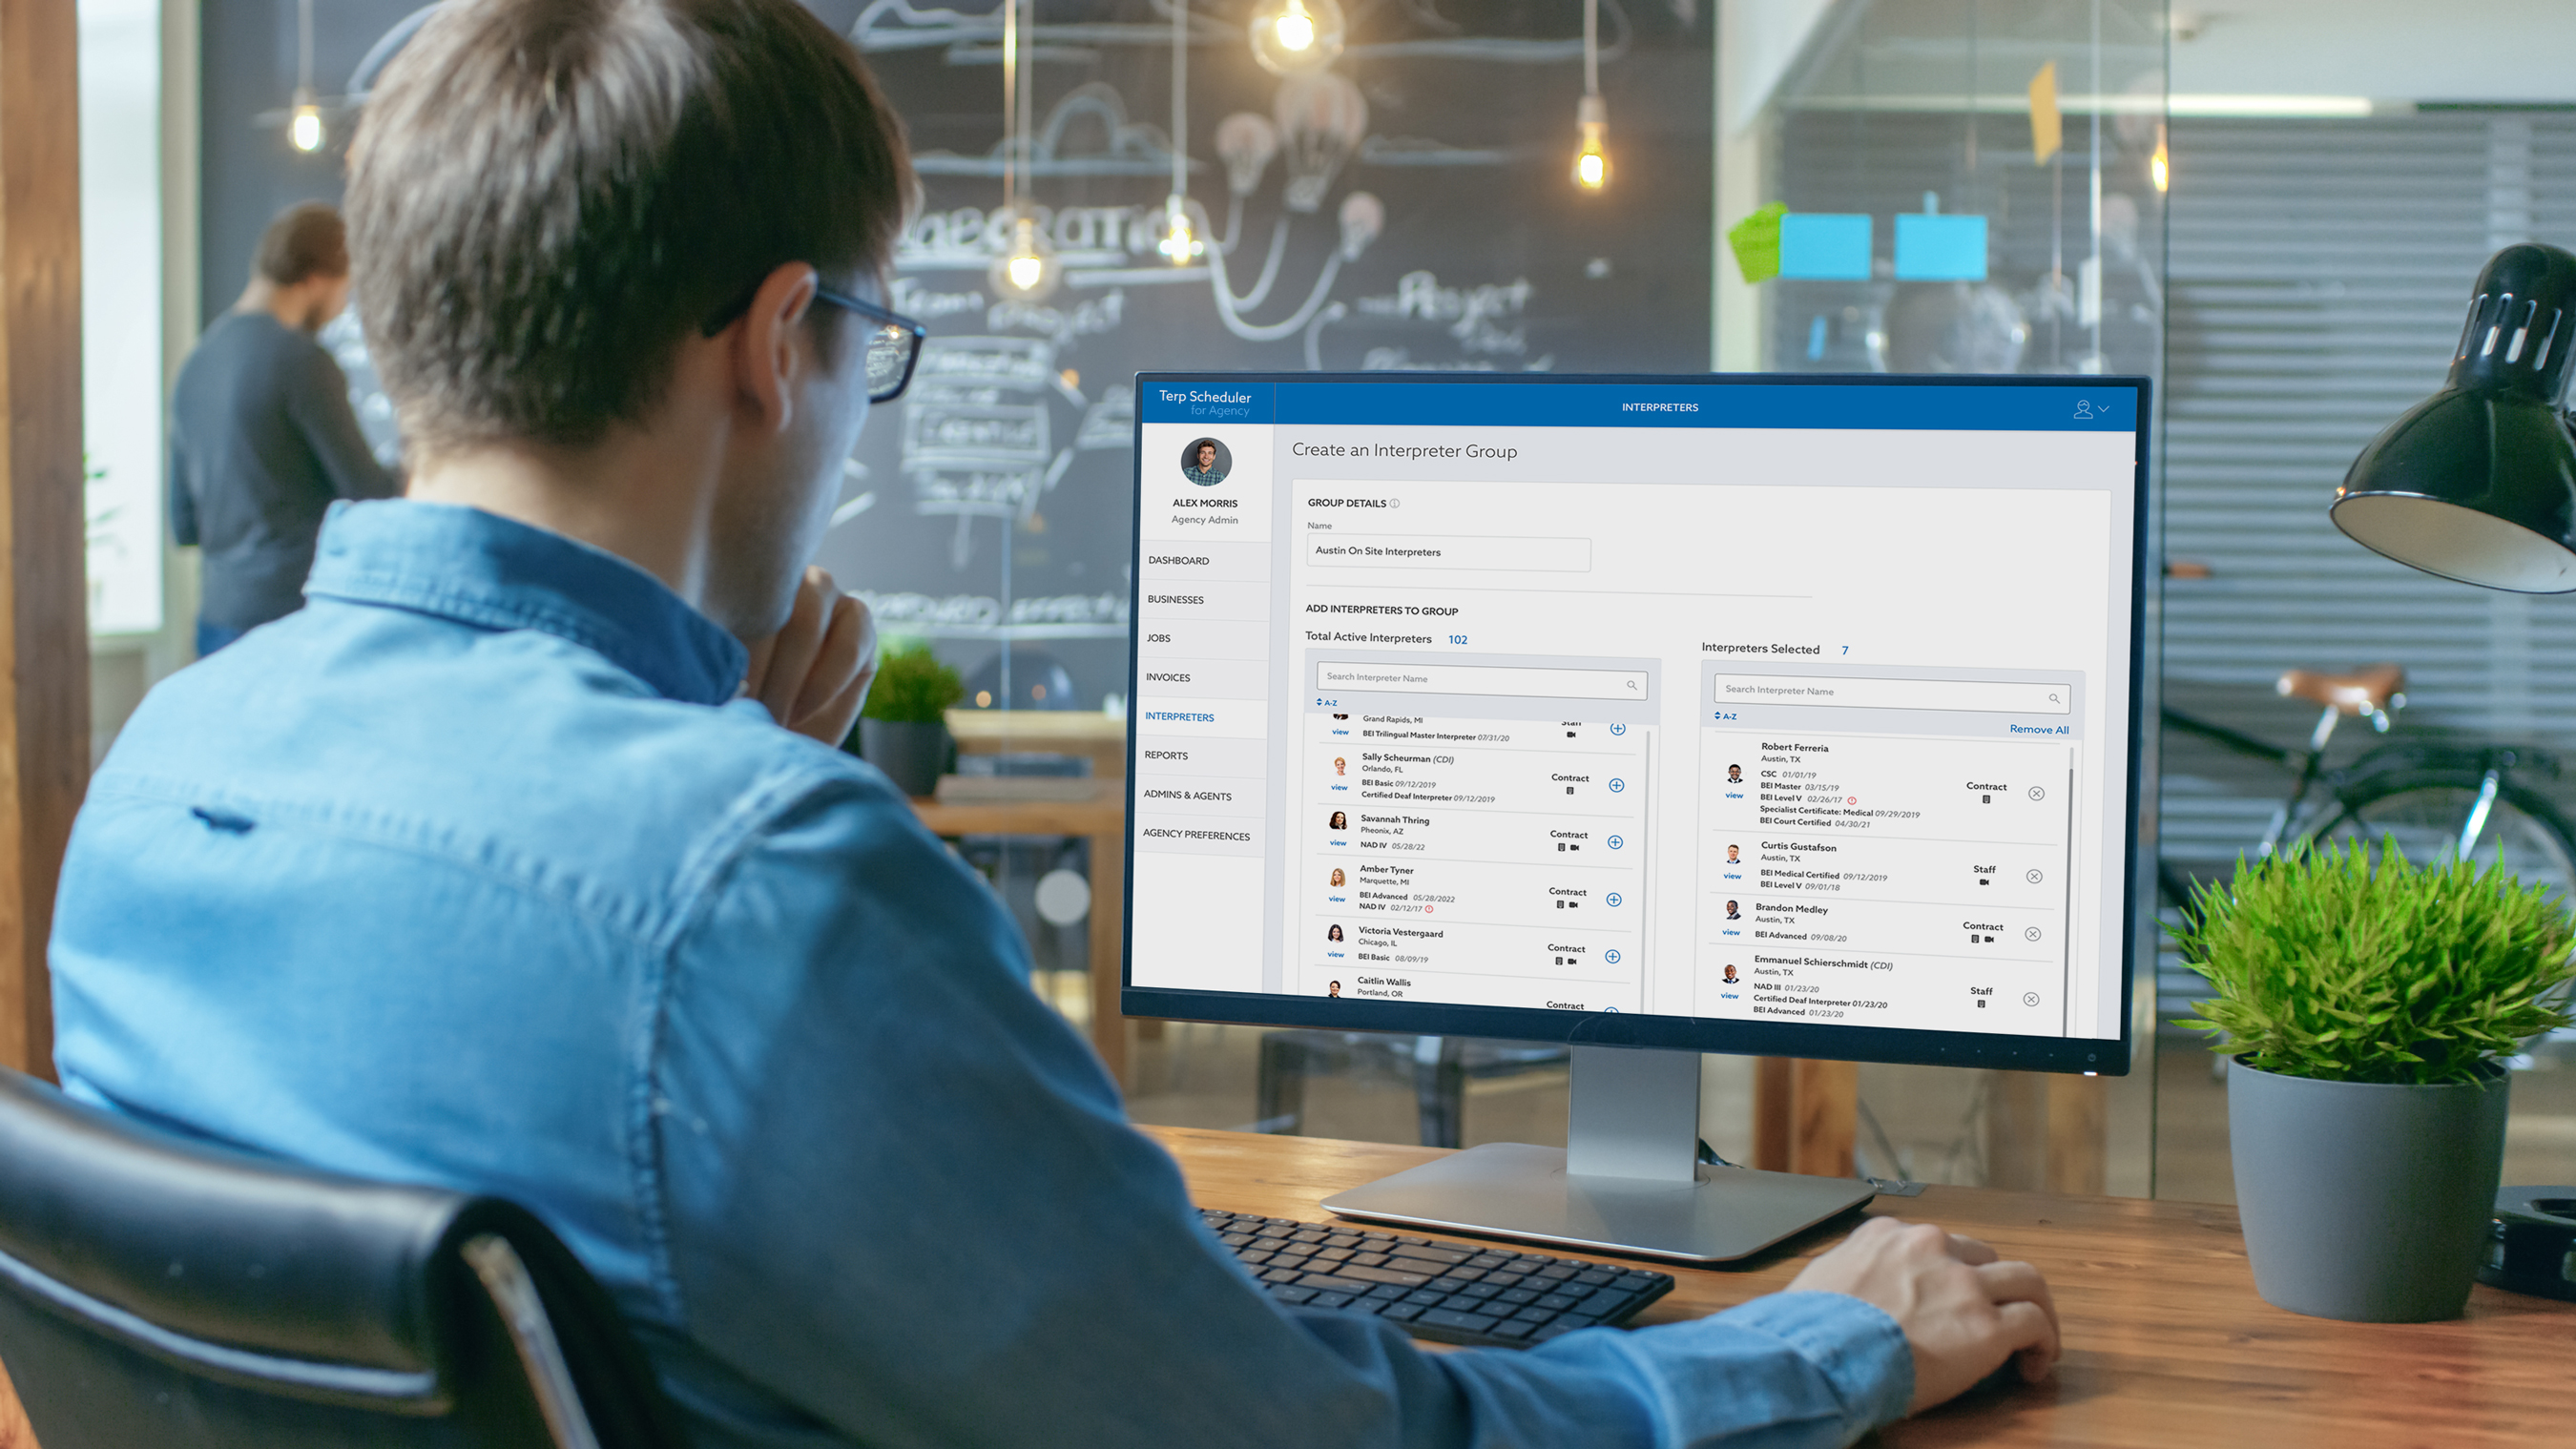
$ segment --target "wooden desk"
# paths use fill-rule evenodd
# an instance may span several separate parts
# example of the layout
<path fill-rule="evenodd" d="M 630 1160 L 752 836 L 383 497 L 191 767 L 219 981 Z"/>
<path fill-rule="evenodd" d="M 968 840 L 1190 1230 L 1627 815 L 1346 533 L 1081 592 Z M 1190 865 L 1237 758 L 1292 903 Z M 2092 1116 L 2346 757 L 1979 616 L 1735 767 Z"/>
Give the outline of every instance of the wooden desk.
<path fill-rule="evenodd" d="M 1114 1079 L 1125 1084 L 1128 1053 L 1126 1019 L 1119 1009 L 1123 947 L 1125 824 L 1125 779 L 1119 778 L 1103 781 L 1101 793 L 1092 800 L 1073 802 L 1038 801 L 946 804 L 924 797 L 911 802 L 926 827 L 941 838 L 968 835 L 1080 835 L 1091 840 L 1089 939 L 1092 1043 Z"/>
<path fill-rule="evenodd" d="M 1895 1446 L 1999 1445 L 2142 1449 L 2188 1446 L 2339 1449 L 2351 1445 L 2532 1446 L 2576 1441 L 2576 1306 L 2477 1287 L 2464 1320 L 2426 1325 L 2356 1325 L 2304 1317 L 2265 1304 L 2254 1291 L 2233 1208 L 2221 1206 L 1934 1187 L 1916 1199 L 1884 1199 L 1871 1210 L 1938 1222 L 2040 1266 L 2052 1282 L 2067 1350 L 2056 1376 L 2043 1385 L 1984 1391 L 1888 1430 L 1877 1442 Z M 1321 1198 L 1440 1155 L 1433 1149 L 1155 1127 L 1147 1130 L 1175 1154 L 1200 1205 L 1322 1222 Z M 1785 1286 L 1805 1260 L 1840 1236 L 1815 1233 L 1736 1271 L 1679 1270 L 1677 1291 L 1639 1316 L 1648 1324 L 1700 1316 Z"/>

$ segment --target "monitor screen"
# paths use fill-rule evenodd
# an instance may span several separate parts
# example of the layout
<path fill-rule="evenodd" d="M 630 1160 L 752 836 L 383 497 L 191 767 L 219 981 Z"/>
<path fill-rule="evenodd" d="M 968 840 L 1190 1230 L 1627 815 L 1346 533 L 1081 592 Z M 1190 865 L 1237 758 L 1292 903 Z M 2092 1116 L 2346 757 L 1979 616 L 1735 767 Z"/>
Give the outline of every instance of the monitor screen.
<path fill-rule="evenodd" d="M 1353 376 L 1144 374 L 1139 381 L 1125 1010 L 1132 1015 L 1806 1056 L 2117 1072 L 2125 1070 L 2137 811 L 2146 381 L 2135 378 Z"/>

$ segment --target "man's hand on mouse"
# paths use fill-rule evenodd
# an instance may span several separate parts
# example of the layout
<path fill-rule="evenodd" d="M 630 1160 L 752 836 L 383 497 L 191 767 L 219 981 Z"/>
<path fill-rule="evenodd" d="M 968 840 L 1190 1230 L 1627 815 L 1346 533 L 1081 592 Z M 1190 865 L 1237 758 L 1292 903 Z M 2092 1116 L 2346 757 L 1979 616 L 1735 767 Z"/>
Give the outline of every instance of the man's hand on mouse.
<path fill-rule="evenodd" d="M 837 748 L 844 742 L 858 716 L 878 666 L 878 638 L 872 615 L 862 601 L 842 593 L 826 570 L 808 566 L 800 580 L 790 618 L 776 634 L 753 645 L 743 693 L 760 701 L 781 725 Z"/>
<path fill-rule="evenodd" d="M 2040 1272 L 2029 1263 L 2001 1261 L 1989 1245 L 1926 1224 L 1872 1217 L 1837 1246 L 1808 1264 L 1787 1291 L 1829 1291 L 1860 1298 L 1887 1312 L 1904 1332 L 1915 1362 L 1915 1390 L 1909 1414 L 1949 1400 L 2012 1359 L 2025 1380 L 2035 1382 L 2050 1373 L 2060 1353 L 2059 1327 L 2049 1290 Z"/>

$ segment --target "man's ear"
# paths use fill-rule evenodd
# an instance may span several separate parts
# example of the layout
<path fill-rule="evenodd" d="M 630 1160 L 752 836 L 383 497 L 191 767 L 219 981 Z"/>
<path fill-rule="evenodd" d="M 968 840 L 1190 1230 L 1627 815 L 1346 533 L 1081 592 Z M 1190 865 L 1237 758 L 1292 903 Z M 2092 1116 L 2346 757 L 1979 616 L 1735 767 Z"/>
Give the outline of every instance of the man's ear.
<path fill-rule="evenodd" d="M 785 429 L 792 420 L 795 388 L 807 369 L 818 365 L 808 333 L 800 326 L 816 297 L 819 279 L 812 265 L 798 262 L 782 264 L 763 279 L 745 313 L 732 324 L 733 343 L 731 353 L 738 407 L 752 426 L 769 433 Z"/>

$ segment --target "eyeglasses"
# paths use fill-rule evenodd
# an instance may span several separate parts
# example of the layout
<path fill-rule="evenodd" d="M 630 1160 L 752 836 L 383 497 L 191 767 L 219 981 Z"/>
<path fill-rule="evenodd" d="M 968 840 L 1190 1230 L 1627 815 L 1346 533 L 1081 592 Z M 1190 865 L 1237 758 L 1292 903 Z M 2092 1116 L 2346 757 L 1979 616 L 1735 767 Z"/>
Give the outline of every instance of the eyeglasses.
<path fill-rule="evenodd" d="M 921 323 L 870 302 L 818 285 L 816 300 L 852 313 L 871 324 L 865 347 L 864 363 L 870 403 L 884 403 L 899 397 L 909 385 L 927 334 Z M 712 338 L 747 310 L 754 294 L 749 293 L 703 326 L 703 333 Z"/>
<path fill-rule="evenodd" d="M 817 285 L 816 300 L 847 310 L 873 325 L 866 339 L 865 370 L 871 403 L 885 403 L 903 394 L 914 372 L 927 332 L 921 323 L 866 301 Z"/>

